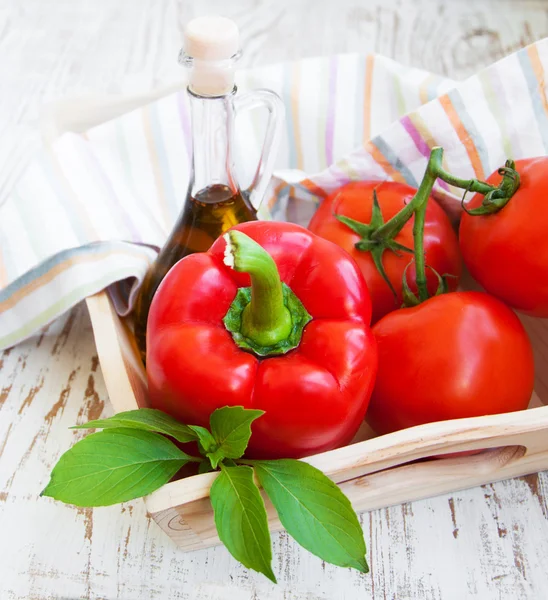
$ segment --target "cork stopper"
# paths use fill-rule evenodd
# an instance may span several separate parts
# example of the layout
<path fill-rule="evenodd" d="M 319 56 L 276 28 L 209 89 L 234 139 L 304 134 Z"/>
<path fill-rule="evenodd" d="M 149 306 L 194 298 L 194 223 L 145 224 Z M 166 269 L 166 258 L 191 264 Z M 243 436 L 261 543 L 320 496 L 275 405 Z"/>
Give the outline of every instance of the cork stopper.
<path fill-rule="evenodd" d="M 234 67 L 235 59 L 239 53 L 239 32 L 235 23 L 230 19 L 220 16 L 203 16 L 191 20 L 185 28 L 183 53 L 181 61 L 190 67 L 189 86 L 190 90 L 196 94 L 204 96 L 217 96 L 229 93 L 234 89 Z"/>

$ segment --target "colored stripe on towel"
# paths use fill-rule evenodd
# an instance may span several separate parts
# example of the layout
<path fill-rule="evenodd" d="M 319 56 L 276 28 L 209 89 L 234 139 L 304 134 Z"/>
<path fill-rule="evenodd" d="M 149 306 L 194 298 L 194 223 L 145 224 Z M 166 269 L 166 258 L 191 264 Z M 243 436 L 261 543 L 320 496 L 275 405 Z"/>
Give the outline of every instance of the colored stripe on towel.
<path fill-rule="evenodd" d="M 456 100 L 456 95 L 453 91 L 448 94 L 443 96 L 439 100 L 440 104 L 449 118 L 450 122 L 466 150 L 476 177 L 481 180 L 485 179 L 485 175 L 480 156 L 477 146 L 466 125 L 461 118 L 464 113 L 462 103 Z M 468 121 L 468 126 L 470 125 L 469 120 L 466 116 L 464 120 Z M 454 105 L 456 101 L 459 108 Z"/>
<path fill-rule="evenodd" d="M 546 96 L 544 76 L 544 70 L 538 54 L 538 49 L 534 46 L 530 46 L 529 48 L 521 50 L 517 53 L 518 58 L 526 80 L 530 94 L 531 103 L 539 128 L 545 150 L 548 152 L 548 119 L 547 115 L 548 109 L 548 105 Z"/>

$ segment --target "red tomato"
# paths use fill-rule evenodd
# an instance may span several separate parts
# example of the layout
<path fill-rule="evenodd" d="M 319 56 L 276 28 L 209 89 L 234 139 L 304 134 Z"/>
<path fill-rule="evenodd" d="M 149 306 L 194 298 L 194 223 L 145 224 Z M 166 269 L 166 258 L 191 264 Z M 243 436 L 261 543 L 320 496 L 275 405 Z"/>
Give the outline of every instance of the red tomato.
<path fill-rule="evenodd" d="M 528 337 L 516 314 L 494 297 L 478 292 L 455 292 L 434 297 L 415 307 L 398 310 L 381 319 L 373 328 L 379 351 L 378 375 L 366 419 L 378 435 L 430 422 L 516 411 L 527 408 L 533 389 L 534 369 L 532 348 Z"/>
<path fill-rule="evenodd" d="M 502 300 L 517 310 L 538 317 L 548 318 L 548 211 L 547 207 L 548 181 L 548 157 L 516 160 L 516 168 L 521 178 L 520 188 L 500 211 L 489 215 L 473 216 L 463 213 L 460 228 L 460 246 L 465 263 L 471 274 L 486 291 Z M 477 193 L 470 201 L 466 208 L 476 208 L 481 204 L 483 196 Z M 497 186 L 501 179 L 499 173 L 494 173 L 486 181 Z"/>
<path fill-rule="evenodd" d="M 352 182 L 345 185 L 325 199 L 311 219 L 309 229 L 315 233 L 341 246 L 356 260 L 366 280 L 372 301 L 373 310 L 372 323 L 402 305 L 402 279 L 404 270 L 413 257 L 410 253 L 397 254 L 387 249 L 383 255 L 383 263 L 387 276 L 397 293 L 397 300 L 376 267 L 370 252 L 356 249 L 355 245 L 361 238 L 347 226 L 338 221 L 334 215 L 339 214 L 367 224 L 371 221 L 374 189 L 376 191 L 381 211 L 385 222 L 398 213 L 414 196 L 416 189 L 400 183 L 378 182 Z M 424 240 L 426 263 L 440 274 L 451 274 L 457 277 L 448 279 L 450 290 L 456 289 L 462 268 L 457 236 L 448 217 L 432 197 L 428 204 L 425 221 Z M 413 241 L 413 216 L 394 240 L 412 250 L 414 246 Z M 438 281 L 434 273 L 427 268 L 428 289 L 432 295 L 436 292 Z M 416 292 L 414 265 L 410 265 L 407 276 L 411 289 Z"/>

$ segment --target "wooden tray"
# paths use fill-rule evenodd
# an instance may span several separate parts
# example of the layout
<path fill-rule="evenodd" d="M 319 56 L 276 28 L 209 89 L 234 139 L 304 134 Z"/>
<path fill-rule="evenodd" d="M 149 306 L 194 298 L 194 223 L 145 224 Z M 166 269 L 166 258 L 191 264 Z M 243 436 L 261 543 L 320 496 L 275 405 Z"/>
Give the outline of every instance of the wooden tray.
<path fill-rule="evenodd" d="M 548 469 L 548 343 L 548 320 L 522 318 L 534 346 L 536 366 L 535 392 L 528 410 L 499 415 L 439 422 L 416 427 L 384 436 L 374 437 L 364 424 L 353 443 L 345 447 L 310 457 L 305 460 L 320 469 L 340 486 L 358 512 L 397 504 Z M 99 357 L 110 400 L 116 412 L 147 406 L 146 376 L 129 327 L 117 315 L 105 291 L 87 299 Z M 184 550 L 193 550 L 219 544 L 209 500 L 209 489 L 217 474 L 207 473 L 168 483 L 145 499 L 147 510 L 160 527 Z M 282 529 L 273 507 L 265 497 L 271 532 Z M 482 449 L 479 454 L 464 457 L 434 458 L 441 454 Z"/>

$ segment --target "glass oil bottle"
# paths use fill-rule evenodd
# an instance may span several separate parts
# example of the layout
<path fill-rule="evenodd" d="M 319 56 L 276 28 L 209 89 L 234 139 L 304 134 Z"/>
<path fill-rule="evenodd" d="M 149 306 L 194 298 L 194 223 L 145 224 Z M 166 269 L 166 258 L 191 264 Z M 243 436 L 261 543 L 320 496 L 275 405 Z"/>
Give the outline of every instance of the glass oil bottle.
<path fill-rule="evenodd" d="M 192 119 L 192 157 L 189 183 L 183 208 L 167 240 L 145 276 L 136 302 L 134 314 L 134 331 L 141 358 L 146 362 L 146 325 L 151 301 L 159 285 L 172 266 L 182 258 L 195 252 L 207 251 L 216 239 L 235 224 L 257 219 L 257 209 L 263 197 L 272 173 L 275 156 L 278 147 L 284 111 L 282 102 L 276 94 L 269 90 L 258 90 L 238 95 L 234 80 L 235 63 L 240 56 L 238 29 L 232 20 L 221 17 L 199 17 L 189 22 L 185 31 L 185 43 L 178 60 L 190 70 L 187 89 Z M 238 112 L 264 106 L 268 111 L 266 133 L 258 166 L 249 188 L 242 191 L 236 180 L 233 154 L 235 117 Z"/>

